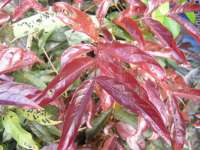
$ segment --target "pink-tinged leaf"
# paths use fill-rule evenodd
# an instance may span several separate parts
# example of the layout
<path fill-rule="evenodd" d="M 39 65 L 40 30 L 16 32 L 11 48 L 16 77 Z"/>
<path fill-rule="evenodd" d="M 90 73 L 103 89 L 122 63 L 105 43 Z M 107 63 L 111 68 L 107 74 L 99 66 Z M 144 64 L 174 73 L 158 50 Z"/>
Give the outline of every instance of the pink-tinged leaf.
<path fill-rule="evenodd" d="M 141 138 L 137 136 L 131 136 L 133 137 L 128 137 L 127 140 L 126 140 L 129 147 L 134 150 L 145 150 L 145 145 L 146 147 L 144 139 Z"/>
<path fill-rule="evenodd" d="M 11 0 L 1 0 L 0 5 L 0 9 L 6 6 Z"/>
<path fill-rule="evenodd" d="M 159 90 L 156 86 L 152 81 L 149 80 L 145 82 L 144 87 L 148 95 L 149 100 L 151 101 L 160 113 L 164 123 L 167 125 L 168 121 L 168 116 L 167 109 L 164 102 L 161 100 L 161 96 Z"/>
<path fill-rule="evenodd" d="M 63 93 L 76 79 L 80 77 L 83 72 L 94 64 L 94 59 L 90 58 L 86 58 L 82 57 L 84 58 L 78 58 L 72 61 L 64 66 L 59 73 L 48 85 L 36 99 L 40 104 L 41 105 L 45 105 L 51 102 Z"/>
<path fill-rule="evenodd" d="M 4 75 L 6 74 L 1 74 L 0 76 L 0 80 L 3 81 L 10 81 L 8 82 L 14 81 L 14 78 L 10 76 Z"/>
<path fill-rule="evenodd" d="M 89 44 L 81 44 L 74 46 L 70 47 L 64 51 L 62 55 L 61 56 L 61 67 L 65 67 L 63 66 L 70 62 L 74 59 L 82 56 L 86 56 L 86 52 L 87 53 L 91 51 L 95 50 L 95 47 Z"/>
<path fill-rule="evenodd" d="M 142 2 L 139 0 L 126 0 L 127 2 L 127 3 L 131 4 L 127 7 L 129 8 L 127 8 L 121 12 L 120 11 L 119 18 L 128 17 L 135 16 L 139 16 L 144 15 L 144 13 L 146 9 L 146 5 Z"/>
<path fill-rule="evenodd" d="M 168 47 L 173 49 L 174 50 L 173 57 L 174 57 L 181 62 L 186 62 L 186 59 L 184 53 L 179 49 L 178 48 L 176 44 L 176 42 L 173 38 L 173 36 L 171 32 L 159 22 L 150 18 L 145 18 L 144 21 L 145 23 L 150 29 L 157 37 L 164 46 L 168 46 Z"/>
<path fill-rule="evenodd" d="M 141 99 L 134 91 L 124 84 L 112 78 L 110 78 L 105 76 L 101 76 L 96 78 L 96 82 L 106 91 L 120 104 L 133 112 L 135 112 L 142 116 L 152 128 L 155 131 L 168 142 L 170 141 L 170 136 L 169 132 L 164 124 L 164 123 L 160 115 L 160 114 L 151 102 L 146 100 Z"/>
<path fill-rule="evenodd" d="M 1 60 L 0 67 L 0 74 L 2 74 L 14 71 L 20 69 L 24 68 L 24 67 L 32 65 L 37 62 L 40 62 L 39 58 L 32 52 L 27 50 L 25 50 L 21 48 L 4 48 L 0 50 L 0 62 Z"/>
<path fill-rule="evenodd" d="M 200 5 L 198 4 L 196 4 L 192 2 L 187 2 L 185 3 L 180 5 L 176 5 L 170 10 L 170 14 L 178 14 L 188 12 L 199 11 L 200 9 Z"/>
<path fill-rule="evenodd" d="M 124 18 L 114 20 L 114 22 L 128 32 L 139 44 L 142 49 L 145 44 L 144 43 L 144 39 L 142 34 L 139 28 L 138 27 L 137 22 L 135 22 L 132 18 L 128 17 L 122 17 Z"/>
<path fill-rule="evenodd" d="M 198 129 L 200 129 L 200 121 L 195 121 L 197 122 L 193 123 L 193 126 Z"/>
<path fill-rule="evenodd" d="M 87 118 L 86 123 L 86 124 L 88 128 L 92 128 L 92 120 L 96 112 L 96 109 L 95 104 L 91 98 L 88 104 Z"/>
<path fill-rule="evenodd" d="M 118 133 L 122 139 L 126 140 L 126 138 L 134 136 L 136 132 L 136 129 L 132 126 L 128 124 L 122 122 L 118 122 L 117 124 L 116 122 L 115 128 L 116 128 Z"/>
<path fill-rule="evenodd" d="M 102 27 L 104 28 L 101 28 L 102 34 L 103 32 L 104 40 L 107 41 L 113 41 L 113 36 L 112 35 L 106 27 Z"/>
<path fill-rule="evenodd" d="M 96 16 L 98 20 L 101 25 L 104 23 L 104 19 L 110 6 L 112 2 L 112 0 L 102 0 L 98 5 L 98 7 L 96 11 Z"/>
<path fill-rule="evenodd" d="M 66 114 L 64 123 L 63 130 L 59 145 L 58 146 L 58 150 L 66 150 L 73 144 L 75 139 L 78 132 L 78 128 L 80 127 L 82 118 L 87 109 L 86 108 L 91 97 L 95 82 L 92 80 L 88 80 L 90 81 L 83 82 L 81 86 L 76 90 L 71 101 L 70 102 L 66 111 Z"/>
<path fill-rule="evenodd" d="M 200 100 L 200 90 L 198 89 L 193 89 L 185 87 L 187 88 L 183 89 L 173 90 L 172 93 L 176 96 L 183 98 L 195 100 Z"/>
<path fill-rule="evenodd" d="M 104 147 L 100 149 L 102 150 L 124 150 L 124 149 L 121 145 L 117 140 L 117 136 L 116 135 L 112 135 L 112 136 L 108 138 L 105 142 L 103 146 Z"/>
<path fill-rule="evenodd" d="M 108 111 L 113 105 L 114 104 L 114 100 L 106 91 L 101 89 L 100 93 L 98 93 L 98 94 L 100 101 L 100 107 L 101 107 L 103 111 Z"/>
<path fill-rule="evenodd" d="M 145 130 L 146 132 L 146 130 L 148 126 L 147 121 L 146 123 L 145 119 L 140 116 L 139 116 L 138 120 L 138 124 L 136 133 L 137 134 L 133 135 L 137 137 L 142 135 Z"/>
<path fill-rule="evenodd" d="M 71 27 L 73 29 L 77 31 L 82 32 L 86 34 L 90 37 L 95 41 L 98 41 L 98 33 L 96 29 L 95 25 L 92 20 L 87 14 L 80 10 L 67 3 L 61 2 L 56 2 L 58 3 L 54 3 L 53 8 L 56 13 L 57 11 L 57 17 L 61 19 L 66 25 Z"/>
<path fill-rule="evenodd" d="M 120 66 L 119 64 L 115 64 L 102 59 L 101 58 L 98 62 L 98 65 L 101 70 L 104 74 L 108 76 L 109 75 L 111 77 L 116 78 L 120 81 L 126 84 L 130 88 L 134 89 L 134 90 L 140 97 L 141 98 L 145 100 L 149 100 L 148 99 L 147 93 L 146 93 L 144 88 L 141 86 L 140 85 L 135 78 L 130 72 L 126 71 L 121 67 Z"/>
<path fill-rule="evenodd" d="M 194 25 L 184 18 L 177 15 L 170 14 L 169 17 L 170 17 L 176 21 L 178 23 L 192 36 L 200 43 L 200 34 L 198 30 Z"/>
<path fill-rule="evenodd" d="M 172 144 L 173 150 L 182 150 L 185 142 L 186 130 L 186 128 L 182 117 L 179 109 L 178 103 L 175 97 L 171 97 L 170 100 L 170 106 L 173 111 L 172 114 L 173 112 L 173 120 L 174 122 L 172 130 L 173 135 L 172 136 Z"/>
<path fill-rule="evenodd" d="M 43 11 L 48 10 L 42 6 L 39 2 L 36 1 L 38 0 L 21 0 L 19 6 L 16 7 L 12 18 L 13 21 L 17 21 L 19 19 L 24 16 L 24 15 L 28 10 L 33 9 L 39 11 Z"/>
<path fill-rule="evenodd" d="M 85 1 L 83 0 L 73 0 L 76 2 L 74 3 L 81 4 Z"/>
<path fill-rule="evenodd" d="M 1 10 L 0 11 L 0 26 L 10 20 L 10 17 L 5 11 Z"/>
<path fill-rule="evenodd" d="M 39 108 L 39 105 L 32 101 L 32 96 L 35 96 L 39 91 L 35 88 L 29 85 L 23 84 L 19 84 L 14 82 L 10 82 L 4 81 L 6 82 L 0 82 L 0 105 L 11 105 L 23 107 L 35 108 Z"/>
<path fill-rule="evenodd" d="M 163 68 L 154 60 L 154 58 L 147 54 L 143 51 L 138 48 L 133 46 L 134 45 L 120 43 L 118 42 L 114 42 L 110 43 L 101 43 L 98 45 L 98 49 L 103 53 L 108 55 L 121 61 L 135 64 L 139 65 L 143 70 L 149 73 L 153 76 L 158 79 L 162 79 L 165 78 L 165 72 Z"/>

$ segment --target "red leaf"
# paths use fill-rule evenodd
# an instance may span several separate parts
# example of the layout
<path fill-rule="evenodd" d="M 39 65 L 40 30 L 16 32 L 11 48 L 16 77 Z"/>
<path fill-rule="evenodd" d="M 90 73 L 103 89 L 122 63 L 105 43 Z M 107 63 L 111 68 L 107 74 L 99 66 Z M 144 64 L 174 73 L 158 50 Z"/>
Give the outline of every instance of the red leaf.
<path fill-rule="evenodd" d="M 28 10 L 33 9 L 40 11 L 44 11 L 47 9 L 43 7 L 40 3 L 35 0 L 21 0 L 19 6 L 17 6 L 14 12 L 12 19 L 14 21 L 16 21 L 22 17 L 23 17 L 23 16 Z"/>
<path fill-rule="evenodd" d="M 10 16 L 5 12 L 6 11 L 0 10 L 0 26 L 6 22 L 10 20 Z"/>
<path fill-rule="evenodd" d="M 173 130 L 173 140 L 172 144 L 173 150 L 182 150 L 184 145 L 186 133 L 186 130 L 184 122 L 179 109 L 178 104 L 176 99 L 171 97 L 170 102 L 171 107 L 173 111 L 173 117 L 174 123 L 173 128 L 172 132 Z"/>
<path fill-rule="evenodd" d="M 84 0 L 74 0 L 75 2 L 75 3 L 79 4 L 83 3 Z"/>
<path fill-rule="evenodd" d="M 149 124 L 155 132 L 156 132 L 167 141 L 171 140 L 170 139 L 170 135 L 167 129 L 164 124 L 159 112 L 157 110 L 151 102 L 141 99 L 134 91 L 124 84 L 113 79 L 105 76 L 101 76 L 96 78 L 96 82 L 106 91 L 120 104 L 126 108 L 132 111 L 137 113 L 143 117 Z"/>
<path fill-rule="evenodd" d="M 40 104 L 41 105 L 45 105 L 49 103 L 55 99 L 63 93 L 79 76 L 80 78 L 81 73 L 83 72 L 94 64 L 94 59 L 90 58 L 86 58 L 82 57 L 84 58 L 78 58 L 65 65 L 60 72 L 48 85 L 36 99 Z M 50 92 L 50 96 L 49 94 Z"/>
<path fill-rule="evenodd" d="M 145 119 L 139 116 L 138 119 L 138 124 L 136 134 L 134 136 L 138 137 L 142 135 L 145 130 L 146 132 L 146 130 L 148 126 L 147 122 L 144 120 Z"/>
<path fill-rule="evenodd" d="M 116 78 L 120 81 L 126 84 L 130 88 L 134 89 L 134 90 L 140 97 L 141 98 L 145 100 L 149 100 L 148 99 L 147 93 L 146 93 L 144 88 L 140 86 L 140 85 L 135 78 L 136 78 L 136 77 L 132 75 L 132 74 L 127 71 L 126 72 L 123 68 L 116 64 L 106 61 L 102 59 L 101 58 L 98 62 L 99 67 L 104 73 L 104 74 L 108 76 L 108 75 L 114 78 Z"/>
<path fill-rule="evenodd" d="M 117 140 L 117 136 L 115 135 L 113 135 L 107 139 L 106 140 L 103 146 L 104 147 L 100 149 L 104 150 L 124 150 L 124 149 L 121 145 Z"/>
<path fill-rule="evenodd" d="M 186 59 L 183 52 L 179 49 L 177 48 L 175 40 L 174 41 L 173 36 L 171 32 L 159 22 L 150 18 L 145 18 L 144 21 L 145 23 L 158 38 L 162 44 L 169 47 L 173 49 L 175 54 L 174 54 L 173 58 L 174 57 L 181 62 L 186 62 Z"/>
<path fill-rule="evenodd" d="M 105 54 L 107 54 L 114 58 L 120 59 L 120 61 L 124 62 L 124 61 L 126 62 L 140 65 L 141 68 L 151 74 L 153 76 L 159 79 L 161 79 L 165 78 L 165 72 L 163 68 L 154 60 L 154 58 L 147 54 L 143 51 L 138 48 L 133 46 L 133 45 L 128 44 L 124 44 L 117 42 L 114 42 L 110 43 L 103 43 L 98 45 L 98 49 L 102 51 Z"/>
<path fill-rule="evenodd" d="M 168 121 L 168 116 L 167 109 L 164 102 L 162 101 L 160 97 L 161 97 L 159 90 L 156 86 L 152 81 L 148 80 L 149 81 L 146 81 L 144 86 L 148 95 L 149 100 L 151 101 L 160 113 L 164 123 L 167 125 Z"/>
<path fill-rule="evenodd" d="M 54 3 L 53 7 L 54 11 L 58 13 L 57 15 L 66 25 L 71 27 L 73 29 L 77 31 L 78 31 L 82 32 L 86 34 L 93 39 L 93 40 L 98 41 L 98 33 L 96 29 L 95 25 L 91 19 L 87 14 L 80 10 L 67 3 L 61 2 L 56 2 L 58 3 Z"/>
<path fill-rule="evenodd" d="M 86 53 L 91 52 L 89 51 L 95 50 L 95 47 L 89 44 L 81 44 L 74 46 L 70 47 L 64 51 L 62 55 L 61 56 L 61 65 L 62 67 L 73 60 L 73 59 L 86 55 Z"/>
<path fill-rule="evenodd" d="M 1 0 L 0 5 L 0 9 L 6 6 L 11 0 Z"/>
<path fill-rule="evenodd" d="M 4 48 L 0 50 L 0 62 L 1 60 L 0 67 L 0 74 L 11 72 L 16 70 L 21 69 L 25 67 L 33 64 L 40 61 L 38 57 L 32 52 L 27 50 L 24 50 L 20 48 Z"/>
<path fill-rule="evenodd" d="M 29 85 L 24 84 L 20 84 L 13 82 L 0 82 L 0 104 L 3 105 L 10 105 L 27 107 L 34 108 L 39 108 L 39 105 L 38 105 L 32 101 L 31 97 L 38 93 L 39 91 L 35 88 Z"/>
<path fill-rule="evenodd" d="M 176 5 L 170 10 L 170 14 L 178 14 L 187 12 L 198 11 L 200 10 L 200 5 L 199 4 L 195 4 L 192 2 L 187 2 L 185 3 L 180 5 Z"/>
<path fill-rule="evenodd" d="M 126 141 L 126 138 L 134 136 L 136 132 L 136 129 L 132 126 L 128 124 L 122 122 L 118 122 L 118 124 L 117 122 L 115 126 L 116 128 L 118 133 L 124 141 L 125 139 Z"/>
<path fill-rule="evenodd" d="M 146 11 L 146 6 L 142 1 L 138 0 L 126 0 L 127 2 L 127 3 L 131 4 L 127 7 L 129 8 L 127 8 L 121 12 L 120 11 L 119 17 L 121 18 L 126 17 L 137 16 L 144 15 L 145 9 Z"/>
<path fill-rule="evenodd" d="M 90 97 L 92 94 L 92 93 L 94 86 L 94 81 L 90 80 L 83 83 L 82 84 L 76 91 L 73 96 L 72 100 L 71 100 L 69 105 L 67 109 L 64 123 L 63 130 L 59 145 L 58 146 L 58 150 L 65 150 L 69 148 L 73 143 L 77 134 L 78 130 L 79 126 L 80 128 L 82 118 L 84 113 L 87 109 L 86 108 L 90 99 Z"/>
<path fill-rule="evenodd" d="M 104 39 L 106 42 L 113 41 L 113 36 L 112 35 L 106 27 L 102 27 L 104 28 L 101 28 L 102 34 L 103 32 Z"/>
<path fill-rule="evenodd" d="M 138 27 L 137 23 L 131 18 L 127 17 L 122 17 L 124 18 L 114 20 L 115 23 L 120 26 L 128 32 L 132 37 L 136 39 L 139 44 L 142 49 L 143 47 L 145 44 L 144 45 L 144 40 L 143 35 Z"/>
<path fill-rule="evenodd" d="M 174 95 L 180 97 L 190 99 L 196 100 L 200 100 L 200 90 L 198 89 L 184 88 L 186 89 L 181 89 L 173 91 L 172 92 Z"/>
<path fill-rule="evenodd" d="M 102 90 L 98 93 L 97 94 L 99 97 L 100 101 L 100 105 L 103 111 L 107 111 L 113 106 L 114 100 L 106 91 L 101 89 Z"/>
<path fill-rule="evenodd" d="M 96 11 L 96 16 L 101 25 L 103 24 L 104 20 L 105 17 L 110 6 L 112 2 L 112 0 L 102 0 L 98 5 L 98 9 Z"/>
<path fill-rule="evenodd" d="M 182 17 L 180 17 L 176 15 L 170 14 L 169 17 L 170 17 L 180 24 L 183 28 L 185 28 L 188 33 L 192 36 L 200 43 L 200 34 L 197 28 L 191 23 L 184 18 Z"/>

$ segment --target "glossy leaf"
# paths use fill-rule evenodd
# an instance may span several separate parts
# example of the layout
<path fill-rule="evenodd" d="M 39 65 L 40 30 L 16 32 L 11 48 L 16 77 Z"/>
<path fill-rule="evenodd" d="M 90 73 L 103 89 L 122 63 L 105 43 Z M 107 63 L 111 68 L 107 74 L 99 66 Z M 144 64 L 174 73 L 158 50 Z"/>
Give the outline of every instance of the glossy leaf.
<path fill-rule="evenodd" d="M 142 99 L 147 100 L 148 98 L 147 93 L 146 93 L 144 88 L 140 85 L 138 81 L 134 78 L 137 78 L 129 72 L 124 70 L 123 68 L 116 64 L 109 62 L 106 61 L 102 59 L 103 60 L 100 60 L 98 64 L 99 64 L 99 67 L 104 74 L 107 75 L 108 75 L 117 79 L 122 82 L 124 82 L 128 86 L 133 89 L 134 89 L 134 90 Z"/>
<path fill-rule="evenodd" d="M 0 85 L 0 104 L 3 105 L 8 105 L 23 106 L 31 108 L 39 108 L 39 107 L 36 103 L 32 101 L 32 97 L 36 95 L 39 91 L 35 88 L 29 85 L 24 84 L 20 84 L 13 82 L 1 82 Z"/>
<path fill-rule="evenodd" d="M 112 0 L 102 0 L 98 5 L 98 9 L 96 11 L 96 16 L 98 20 L 100 23 L 101 24 L 103 24 L 104 20 L 104 19 L 111 4 Z"/>
<path fill-rule="evenodd" d="M 64 66 L 60 72 L 48 85 L 36 99 L 41 105 L 45 105 L 51 102 L 63 93 L 79 76 L 80 78 L 81 73 L 93 65 L 94 61 L 92 58 L 86 58 L 82 57 L 74 60 Z"/>
<path fill-rule="evenodd" d="M 172 144 L 173 150 L 179 150 L 183 149 L 183 148 L 185 141 L 186 131 L 184 122 L 179 109 L 177 99 L 175 98 L 171 98 L 170 101 L 173 112 L 173 119 L 174 123 L 172 131 L 173 131 L 173 140 Z"/>
<path fill-rule="evenodd" d="M 180 17 L 176 15 L 170 14 L 169 17 L 170 17 L 180 24 L 188 33 L 192 36 L 200 43 L 200 34 L 198 30 L 194 25 L 184 18 L 182 17 Z"/>
<path fill-rule="evenodd" d="M 165 78 L 165 73 L 163 69 L 154 59 L 154 58 L 147 54 L 143 51 L 132 45 L 128 44 L 124 44 L 117 42 L 113 42 L 111 43 L 107 43 L 99 44 L 98 50 L 99 49 L 110 56 L 118 59 L 123 62 L 125 61 L 126 62 L 140 65 L 142 68 L 143 69 L 148 72 L 155 77 L 159 79 L 161 79 Z"/>
<path fill-rule="evenodd" d="M 18 144 L 24 148 L 29 149 L 33 149 L 38 150 L 38 148 L 36 144 L 32 138 L 31 134 L 25 130 L 21 127 L 19 118 L 18 117 L 14 112 L 10 111 L 4 116 L 4 117 L 2 122 L 5 129 L 8 134 L 16 140 Z"/>
<path fill-rule="evenodd" d="M 132 126 L 129 124 L 121 122 L 117 122 L 119 123 L 116 123 L 115 128 L 116 126 L 117 131 L 121 137 L 122 138 L 125 140 L 126 140 L 126 138 L 130 137 L 135 135 L 136 131 L 136 129 Z"/>
<path fill-rule="evenodd" d="M 0 26 L 10 20 L 10 17 L 5 11 L 1 10 L 0 11 Z"/>
<path fill-rule="evenodd" d="M 142 34 L 139 28 L 138 27 L 137 23 L 132 19 L 128 17 L 123 17 L 123 18 L 118 20 L 118 19 L 114 21 L 115 23 L 127 31 L 132 37 L 136 39 L 136 40 L 142 49 L 144 45 L 144 39 Z"/>
<path fill-rule="evenodd" d="M 150 101 L 147 101 L 140 98 L 135 92 L 125 85 L 111 78 L 105 76 L 101 76 L 96 78 L 96 82 L 106 91 L 120 104 L 126 108 L 141 115 L 149 124 L 155 132 L 156 132 L 167 141 L 170 141 L 169 133 L 167 129 L 164 124 L 159 112 L 158 111 Z"/>
<path fill-rule="evenodd" d="M 64 51 L 62 55 L 61 56 L 61 65 L 63 68 L 65 64 L 69 63 L 74 59 L 85 55 L 89 52 L 95 50 L 95 47 L 89 44 L 81 44 L 77 45 L 70 47 Z"/>
<path fill-rule="evenodd" d="M 21 48 L 4 48 L 0 50 L 0 62 L 1 60 L 0 67 L 0 74 L 12 72 L 16 70 L 21 69 L 27 66 L 32 65 L 37 62 L 40 62 L 39 58 L 32 52 L 27 50 L 25 50 Z"/>
<path fill-rule="evenodd" d="M 79 126 L 80 128 L 82 118 L 85 111 L 86 111 L 85 107 L 86 107 L 90 99 L 90 97 L 92 94 L 92 93 L 94 86 L 94 81 L 90 80 L 89 80 L 85 82 L 76 90 L 76 91 L 73 96 L 72 100 L 71 100 L 67 109 L 64 123 L 63 130 L 60 142 L 58 146 L 58 149 L 61 150 L 65 150 L 69 148 L 74 141 L 78 131 Z"/>
<path fill-rule="evenodd" d="M 198 4 L 196 4 L 192 2 L 188 2 L 184 3 L 180 5 L 176 5 L 170 10 L 170 14 L 178 14 L 188 12 L 199 11 L 200 9 L 200 5 Z"/>
<path fill-rule="evenodd" d="M 115 135 L 113 135 L 107 139 L 106 140 L 102 148 L 100 149 L 105 150 L 109 150 L 107 149 L 112 150 L 124 150 L 124 149 L 117 140 L 117 136 Z"/>
<path fill-rule="evenodd" d="M 54 3 L 53 8 L 56 13 L 57 11 L 57 16 L 68 26 L 69 26 L 73 29 L 77 31 L 78 31 L 82 32 L 86 34 L 93 39 L 93 40 L 98 41 L 98 34 L 95 25 L 89 16 L 85 13 L 74 7 L 67 3 L 61 2 L 56 2 L 58 3 Z"/>
<path fill-rule="evenodd" d="M 200 90 L 198 89 L 193 89 L 185 87 L 187 88 L 183 89 L 178 89 L 174 91 L 173 92 L 174 95 L 180 97 L 188 99 L 196 100 L 200 100 Z"/>
<path fill-rule="evenodd" d="M 19 19 L 24 16 L 24 15 L 28 10 L 33 9 L 40 11 L 42 11 L 47 10 L 38 2 L 36 1 L 38 0 L 21 0 L 19 6 L 16 7 L 12 18 L 13 21 L 17 21 Z"/>
<path fill-rule="evenodd" d="M 186 59 L 183 53 L 180 49 L 177 48 L 175 40 L 174 41 L 172 33 L 169 32 L 166 27 L 165 27 L 159 22 L 155 20 L 148 18 L 147 20 L 147 17 L 144 21 L 146 25 L 148 25 L 153 33 L 157 36 L 161 43 L 165 46 L 167 46 L 173 49 L 174 55 L 175 58 L 181 62 L 186 62 Z"/>
<path fill-rule="evenodd" d="M 151 101 L 160 113 L 164 123 L 167 124 L 168 122 L 168 115 L 166 107 L 164 102 L 162 101 L 160 93 L 158 87 L 156 87 L 156 86 L 152 81 L 148 80 L 149 81 L 146 81 L 144 86 L 148 95 L 149 100 Z"/>

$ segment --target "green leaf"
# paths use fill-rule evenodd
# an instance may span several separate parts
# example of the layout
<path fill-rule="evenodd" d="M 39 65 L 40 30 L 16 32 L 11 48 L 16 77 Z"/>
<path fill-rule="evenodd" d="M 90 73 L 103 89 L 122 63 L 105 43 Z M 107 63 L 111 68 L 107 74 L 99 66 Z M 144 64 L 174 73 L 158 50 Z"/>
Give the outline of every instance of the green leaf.
<path fill-rule="evenodd" d="M 100 130 L 103 129 L 103 128 L 105 125 L 107 121 L 111 114 L 112 110 L 113 109 L 108 110 L 107 112 L 103 112 L 97 117 L 92 121 L 92 127 L 91 129 L 87 129 L 86 131 L 86 135 L 87 139 L 89 139 L 93 137 L 98 133 L 99 133 Z"/>
<path fill-rule="evenodd" d="M 172 33 L 174 38 L 175 38 L 179 35 L 181 28 L 179 24 L 177 22 L 166 16 L 168 13 L 170 9 L 169 2 L 166 2 L 164 3 L 158 7 L 154 12 L 153 10 L 152 17 L 152 18 L 158 21 L 163 25 Z"/>
<path fill-rule="evenodd" d="M 158 19 L 159 21 L 160 17 L 162 17 L 168 14 L 168 13 L 170 9 L 170 7 L 169 2 L 164 2 L 166 3 L 161 4 L 157 9 L 153 11 L 152 16 L 154 19 Z"/>
<path fill-rule="evenodd" d="M 121 106 L 117 105 L 116 106 L 114 109 L 113 114 L 114 118 L 128 124 L 132 125 L 133 127 L 137 127 L 137 115 L 135 113 L 129 112 L 123 109 Z"/>
<path fill-rule="evenodd" d="M 55 140 L 54 138 L 50 133 L 46 127 L 36 123 L 32 122 L 28 124 L 30 125 L 29 126 L 32 132 L 41 140 L 45 142 L 50 143 L 54 141 Z"/>
<path fill-rule="evenodd" d="M 168 30 L 172 33 L 174 38 L 176 38 L 179 34 L 181 30 L 181 28 L 179 24 L 177 22 L 166 16 L 164 16 L 163 19 L 163 23 L 162 24 L 166 27 L 167 27 Z"/>
<path fill-rule="evenodd" d="M 16 40 L 17 39 L 34 33 L 40 33 L 38 32 L 43 31 L 47 33 L 48 33 L 47 36 L 50 32 L 54 31 L 54 30 L 64 26 L 64 24 L 56 17 L 55 13 L 50 12 L 46 12 L 44 13 L 40 13 L 27 18 L 21 20 L 13 24 L 13 32 Z M 42 45 L 42 40 L 41 43 Z"/>
<path fill-rule="evenodd" d="M 54 121 L 50 119 L 51 117 L 45 110 L 31 109 L 23 110 L 25 109 L 18 109 L 17 112 L 28 120 L 37 122 L 38 123 L 42 125 L 48 126 L 49 125 L 56 125 L 61 123 L 63 121 Z"/>
<path fill-rule="evenodd" d="M 191 23 L 195 24 L 196 20 L 196 16 L 194 12 L 186 12 L 185 14 L 187 17 L 191 22 Z"/>
<path fill-rule="evenodd" d="M 10 111 L 4 116 L 3 121 L 3 125 L 5 129 L 6 132 L 13 138 L 17 141 L 17 144 L 27 149 L 31 149 L 38 150 L 38 148 L 35 142 L 32 138 L 31 134 L 25 130 L 21 127 L 19 118 L 18 117 L 15 112 Z"/>

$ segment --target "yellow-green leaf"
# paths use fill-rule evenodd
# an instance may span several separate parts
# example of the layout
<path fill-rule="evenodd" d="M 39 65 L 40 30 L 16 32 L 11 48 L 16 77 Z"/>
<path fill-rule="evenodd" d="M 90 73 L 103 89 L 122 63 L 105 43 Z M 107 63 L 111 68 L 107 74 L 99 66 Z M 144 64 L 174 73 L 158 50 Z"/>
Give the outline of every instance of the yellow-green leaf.
<path fill-rule="evenodd" d="M 56 125 L 62 122 L 63 121 L 55 121 L 51 120 L 51 116 L 44 110 L 32 109 L 23 110 L 25 109 L 18 109 L 18 111 L 17 112 L 21 114 L 19 115 L 21 115 L 27 119 L 31 121 L 34 121 L 42 125 L 47 125 L 45 126 L 52 125 Z"/>
<path fill-rule="evenodd" d="M 17 144 L 24 148 L 29 149 L 38 150 L 38 148 L 35 142 L 32 138 L 32 135 L 21 127 L 19 118 L 18 118 L 17 114 L 11 111 L 9 111 L 3 118 L 2 122 L 6 132 L 14 139 L 17 141 Z"/>

